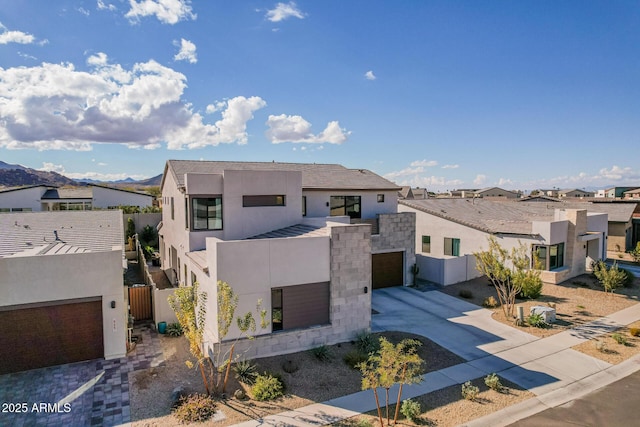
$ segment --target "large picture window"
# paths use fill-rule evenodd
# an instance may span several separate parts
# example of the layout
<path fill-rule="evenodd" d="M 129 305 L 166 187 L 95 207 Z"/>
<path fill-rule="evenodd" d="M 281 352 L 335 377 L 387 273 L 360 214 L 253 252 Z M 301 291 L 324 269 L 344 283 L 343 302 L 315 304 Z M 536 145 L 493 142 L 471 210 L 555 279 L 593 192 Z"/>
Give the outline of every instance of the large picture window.
<path fill-rule="evenodd" d="M 192 198 L 192 224 L 193 230 L 218 230 L 222 229 L 222 197 L 212 197 L 210 198 Z"/>
<path fill-rule="evenodd" d="M 538 245 L 534 245 L 533 248 L 534 253 L 537 254 L 538 262 L 538 267 L 543 270 L 552 270 L 560 268 L 564 266 L 564 243 L 559 243 L 559 244 L 547 246 Z"/>
<path fill-rule="evenodd" d="M 330 196 L 330 216 L 344 216 L 348 215 L 351 219 L 357 218 L 361 218 L 361 196 Z"/>
<path fill-rule="evenodd" d="M 444 255 L 457 256 L 461 255 L 460 254 L 460 239 L 454 238 L 444 238 Z"/>

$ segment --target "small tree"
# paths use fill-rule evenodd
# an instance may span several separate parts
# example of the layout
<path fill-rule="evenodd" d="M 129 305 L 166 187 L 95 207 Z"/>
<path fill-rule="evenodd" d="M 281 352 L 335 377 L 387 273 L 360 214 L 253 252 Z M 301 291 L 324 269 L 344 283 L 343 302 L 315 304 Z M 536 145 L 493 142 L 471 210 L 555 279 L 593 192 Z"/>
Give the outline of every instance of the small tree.
<path fill-rule="evenodd" d="M 397 421 L 400 407 L 403 388 L 403 385 L 408 384 L 418 383 L 422 381 L 421 372 L 421 367 L 424 362 L 417 353 L 418 349 L 422 344 L 419 340 L 405 339 L 396 346 L 396 355 L 398 358 L 397 362 L 400 367 L 400 375 L 398 379 L 399 387 L 394 418 L 394 425 Z"/>
<path fill-rule="evenodd" d="M 629 251 L 629 253 L 633 259 L 635 263 L 640 263 L 640 242 L 638 242 L 634 250 Z"/>
<path fill-rule="evenodd" d="M 622 287 L 627 279 L 626 273 L 620 269 L 615 261 L 611 267 L 608 267 L 601 259 L 594 270 L 594 273 L 596 277 L 600 282 L 606 292 L 613 293 L 617 288 Z"/>
<path fill-rule="evenodd" d="M 127 242 L 131 238 L 136 234 L 135 222 L 134 222 L 133 218 L 129 217 L 127 221 L 126 231 L 125 235 Z"/>

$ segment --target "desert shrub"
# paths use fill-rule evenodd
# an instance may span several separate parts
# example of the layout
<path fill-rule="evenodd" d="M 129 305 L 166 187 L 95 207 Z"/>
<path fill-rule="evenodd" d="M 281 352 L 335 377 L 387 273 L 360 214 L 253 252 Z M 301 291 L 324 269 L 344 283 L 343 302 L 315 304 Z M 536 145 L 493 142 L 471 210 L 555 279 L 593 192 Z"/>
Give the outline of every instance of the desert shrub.
<path fill-rule="evenodd" d="M 298 366 L 295 362 L 291 360 L 287 360 L 282 364 L 282 368 L 284 372 L 291 374 L 294 373 L 299 370 Z"/>
<path fill-rule="evenodd" d="M 257 376 L 251 389 L 254 399 L 261 401 L 273 400 L 284 395 L 284 386 L 282 380 L 271 374 L 265 373 Z"/>
<path fill-rule="evenodd" d="M 498 306 L 498 303 L 494 296 L 487 296 L 489 297 L 485 298 L 482 304 L 483 307 L 490 308 L 494 308 Z"/>
<path fill-rule="evenodd" d="M 333 356 L 329 347 L 325 345 L 321 345 L 321 346 L 311 349 L 311 354 L 317 359 L 322 362 L 327 362 L 331 360 Z"/>
<path fill-rule="evenodd" d="M 487 375 L 484 379 L 485 385 L 493 390 L 497 391 L 498 392 L 502 392 L 504 388 L 502 384 L 501 383 L 500 379 L 495 373 L 491 373 L 493 374 Z"/>
<path fill-rule="evenodd" d="M 345 354 L 343 358 L 344 362 L 352 369 L 356 369 L 359 364 L 366 361 L 368 359 L 368 355 L 360 351 L 356 350 L 353 350 Z"/>
<path fill-rule="evenodd" d="M 608 352 L 608 348 L 607 347 L 606 342 L 597 340 L 596 339 L 595 344 L 596 349 L 602 353 L 606 353 Z"/>
<path fill-rule="evenodd" d="M 356 337 L 355 343 L 358 350 L 366 355 L 370 353 L 378 351 L 380 347 L 378 339 L 371 333 L 363 332 Z"/>
<path fill-rule="evenodd" d="M 629 329 L 629 334 L 632 336 L 636 337 L 640 336 L 640 328 L 636 328 L 634 327 Z"/>
<path fill-rule="evenodd" d="M 616 263 L 609 267 L 602 261 L 599 261 L 596 268 L 594 268 L 594 274 L 606 292 L 614 292 L 618 288 L 624 285 L 624 284 L 627 279 L 627 273 L 620 269 Z"/>
<path fill-rule="evenodd" d="M 473 385 L 469 380 L 462 385 L 462 395 L 464 399 L 472 401 L 475 401 L 479 393 L 479 389 L 478 387 Z"/>
<path fill-rule="evenodd" d="M 401 406 L 400 411 L 405 418 L 409 420 L 413 421 L 417 420 L 421 413 L 421 407 L 419 402 L 411 400 L 412 399 L 408 399 L 403 401 Z"/>
<path fill-rule="evenodd" d="M 528 325 L 534 327 L 541 328 L 545 328 L 549 327 L 549 324 L 544 320 L 544 316 L 540 313 L 534 313 L 530 315 L 529 315 L 526 320 Z"/>
<path fill-rule="evenodd" d="M 173 415 L 182 423 L 186 424 L 196 422 L 202 422 L 208 420 L 214 415 L 216 408 L 216 404 L 212 397 L 204 394 L 192 394 L 181 399 L 179 404 L 173 411 Z"/>
<path fill-rule="evenodd" d="M 182 326 L 178 323 L 169 323 L 171 324 L 167 325 L 166 332 L 167 335 L 175 337 L 181 336 L 183 335 L 183 331 Z"/>
<path fill-rule="evenodd" d="M 462 298 L 469 299 L 473 298 L 473 293 L 469 290 L 463 289 L 459 291 L 458 295 Z"/>
<path fill-rule="evenodd" d="M 236 379 L 242 383 L 250 385 L 254 383 L 257 376 L 256 365 L 249 360 L 243 360 L 234 364 L 233 369 Z"/>
<path fill-rule="evenodd" d="M 627 341 L 626 337 L 619 333 L 613 333 L 612 335 L 612 339 L 614 339 L 618 344 L 623 345 L 627 345 Z"/>
<path fill-rule="evenodd" d="M 526 276 L 521 283 L 521 289 L 518 295 L 519 298 L 530 299 L 534 299 L 538 298 L 541 294 L 543 283 L 539 276 Z"/>

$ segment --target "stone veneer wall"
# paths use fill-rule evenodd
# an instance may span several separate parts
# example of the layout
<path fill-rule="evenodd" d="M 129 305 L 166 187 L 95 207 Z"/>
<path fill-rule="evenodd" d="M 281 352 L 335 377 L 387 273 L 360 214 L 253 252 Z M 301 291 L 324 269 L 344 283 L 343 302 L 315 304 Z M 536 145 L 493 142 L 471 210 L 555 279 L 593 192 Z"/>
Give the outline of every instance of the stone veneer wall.
<path fill-rule="evenodd" d="M 372 244 L 372 253 L 379 253 L 401 251 L 405 251 L 404 262 L 404 277 L 405 285 L 410 285 L 413 279 L 411 269 L 416 260 L 415 249 L 416 217 L 414 212 L 403 212 L 391 214 L 379 214 L 379 234 L 372 236 L 371 240 Z"/>
<path fill-rule="evenodd" d="M 355 225 L 335 226 L 331 228 L 330 259 L 330 325 L 326 325 L 289 331 L 284 331 L 257 337 L 253 340 L 241 339 L 236 345 L 236 355 L 240 354 L 247 359 L 271 356 L 305 350 L 323 345 L 329 345 L 352 340 L 358 333 L 370 331 L 371 315 L 371 244 L 370 225 Z M 227 351 L 231 343 L 227 342 L 223 344 L 223 351 Z"/>
<path fill-rule="evenodd" d="M 586 234 L 587 230 L 587 210 L 566 209 L 566 219 L 568 220 L 567 235 L 565 246 L 564 268 L 553 271 L 542 271 L 541 278 L 545 283 L 557 284 L 585 273 L 586 271 L 586 258 L 587 250 L 585 247 L 587 242 L 578 241 L 579 236 Z"/>

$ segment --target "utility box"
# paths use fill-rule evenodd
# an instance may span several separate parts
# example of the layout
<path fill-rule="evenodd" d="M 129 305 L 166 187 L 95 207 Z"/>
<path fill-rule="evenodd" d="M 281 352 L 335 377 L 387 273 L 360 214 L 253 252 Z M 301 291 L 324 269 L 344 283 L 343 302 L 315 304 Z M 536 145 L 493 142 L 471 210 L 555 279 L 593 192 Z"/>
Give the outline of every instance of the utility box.
<path fill-rule="evenodd" d="M 556 310 L 553 308 L 545 306 L 533 306 L 530 310 L 530 314 L 542 314 L 543 318 L 546 323 L 556 323 Z"/>

